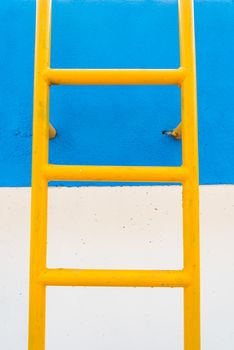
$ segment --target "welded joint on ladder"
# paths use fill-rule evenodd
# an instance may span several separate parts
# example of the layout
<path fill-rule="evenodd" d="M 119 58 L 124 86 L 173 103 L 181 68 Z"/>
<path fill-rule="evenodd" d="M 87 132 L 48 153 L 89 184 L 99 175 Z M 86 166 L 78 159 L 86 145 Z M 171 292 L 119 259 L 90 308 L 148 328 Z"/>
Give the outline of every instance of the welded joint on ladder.
<path fill-rule="evenodd" d="M 57 135 L 57 131 L 56 130 L 50 122 L 49 127 L 49 139 L 54 139 Z"/>
<path fill-rule="evenodd" d="M 162 133 L 164 135 L 170 136 L 174 138 L 176 140 L 181 140 L 182 136 L 182 122 L 180 122 L 177 126 L 177 127 L 172 130 L 163 130 Z"/>

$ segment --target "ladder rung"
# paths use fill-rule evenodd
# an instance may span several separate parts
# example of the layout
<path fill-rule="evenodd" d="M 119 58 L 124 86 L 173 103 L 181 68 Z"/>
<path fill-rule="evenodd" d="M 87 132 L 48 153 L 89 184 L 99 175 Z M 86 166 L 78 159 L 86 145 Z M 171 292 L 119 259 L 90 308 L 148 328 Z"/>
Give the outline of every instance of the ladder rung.
<path fill-rule="evenodd" d="M 85 269 L 47 269 L 42 272 L 39 278 L 40 283 L 49 286 L 113 286 L 124 287 L 184 287 L 188 286 L 190 282 L 190 278 L 188 273 L 182 270 L 107 270 Z"/>
<path fill-rule="evenodd" d="M 58 165 L 49 164 L 44 167 L 43 171 L 46 178 L 50 181 L 54 180 L 75 181 L 80 181 L 121 182 L 183 182 L 188 176 L 188 169 L 182 166 L 178 167 L 169 167 L 147 166 L 102 166 Z"/>
<path fill-rule="evenodd" d="M 47 69 L 45 76 L 46 80 L 51 84 L 76 85 L 180 85 L 185 77 L 185 71 L 183 67 L 176 69 Z"/>

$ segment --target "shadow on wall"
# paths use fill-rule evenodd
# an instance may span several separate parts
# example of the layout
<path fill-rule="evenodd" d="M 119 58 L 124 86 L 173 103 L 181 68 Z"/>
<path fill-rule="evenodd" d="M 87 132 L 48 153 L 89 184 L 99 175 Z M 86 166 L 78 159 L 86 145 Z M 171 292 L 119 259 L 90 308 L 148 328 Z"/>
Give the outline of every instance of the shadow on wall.
<path fill-rule="evenodd" d="M 176 126 L 180 119 L 180 90 L 175 87 L 132 86 L 74 87 L 65 86 L 51 88 L 51 120 L 58 130 L 58 137 L 50 143 L 50 162 L 77 164 L 149 165 L 177 165 L 181 163 L 181 144 L 161 134 L 162 130 Z M 172 68 L 179 67 L 178 11 L 176 2 L 170 1 L 65 1 L 53 0 L 52 50 L 51 67 L 74 68 Z M 233 44 L 234 28 L 234 3 L 230 1 L 195 1 L 199 120 L 200 164 L 200 182 L 204 184 L 225 183 L 234 183 L 234 137 L 230 130 L 234 130 L 234 106 L 233 102 L 234 84 L 234 48 Z M 0 85 L 0 105 L 1 109 L 0 128 L 1 143 L 0 158 L 0 186 L 29 186 L 31 174 L 31 139 L 35 13 L 35 0 L 2 0 L 0 4 L 0 38 L 1 42 L 0 63 L 3 68 Z"/>

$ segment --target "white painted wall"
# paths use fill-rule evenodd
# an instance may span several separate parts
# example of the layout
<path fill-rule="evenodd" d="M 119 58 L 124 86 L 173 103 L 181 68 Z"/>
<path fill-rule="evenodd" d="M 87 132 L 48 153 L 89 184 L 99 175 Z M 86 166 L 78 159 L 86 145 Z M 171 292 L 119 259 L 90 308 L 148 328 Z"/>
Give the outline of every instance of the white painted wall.
<path fill-rule="evenodd" d="M 181 191 L 180 187 L 159 187 L 63 188 L 49 188 L 48 264 L 51 267 L 116 268 L 180 268 L 182 264 L 181 201 Z M 86 350 L 133 349 L 183 350 L 183 301 L 181 289 L 139 288 L 88 288 L 52 287 L 48 289 L 47 340 L 47 350 L 78 349 Z M 201 266 L 202 310 L 202 350 L 234 350 L 234 186 L 201 186 Z M 29 252 L 30 190 L 25 188 L 0 188 L 0 209 L 1 213 L 0 230 L 0 330 L 1 350 L 27 350 L 28 271 Z"/>

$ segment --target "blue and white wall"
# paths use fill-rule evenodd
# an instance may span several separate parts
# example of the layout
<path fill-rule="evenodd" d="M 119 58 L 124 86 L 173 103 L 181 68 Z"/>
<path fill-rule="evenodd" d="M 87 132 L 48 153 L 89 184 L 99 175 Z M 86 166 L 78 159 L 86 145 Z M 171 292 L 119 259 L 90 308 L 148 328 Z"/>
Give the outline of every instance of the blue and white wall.
<path fill-rule="evenodd" d="M 51 120 L 58 131 L 58 137 L 50 143 L 50 158 L 51 162 L 74 164 L 173 165 L 181 163 L 181 144 L 161 135 L 162 130 L 174 127 L 180 121 L 180 90 L 176 87 L 128 87 L 124 86 L 110 87 L 67 87 L 52 87 L 51 102 Z M 155 1 L 97 1 L 53 0 L 52 67 L 135 68 L 171 68 L 179 66 L 178 17 L 176 0 Z M 216 1 L 195 1 L 199 122 L 200 166 L 200 184 L 234 184 L 234 106 L 233 102 L 234 88 L 234 2 L 230 0 Z M 33 75 L 35 21 L 35 0 L 0 0 L 0 61 L 1 69 L 0 92 L 0 136 L 1 140 L 0 157 L 0 186 L 30 186 L 31 166 Z"/>

